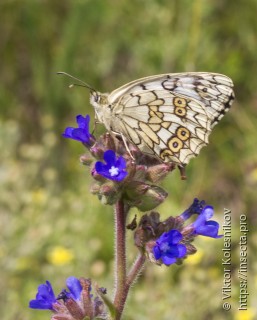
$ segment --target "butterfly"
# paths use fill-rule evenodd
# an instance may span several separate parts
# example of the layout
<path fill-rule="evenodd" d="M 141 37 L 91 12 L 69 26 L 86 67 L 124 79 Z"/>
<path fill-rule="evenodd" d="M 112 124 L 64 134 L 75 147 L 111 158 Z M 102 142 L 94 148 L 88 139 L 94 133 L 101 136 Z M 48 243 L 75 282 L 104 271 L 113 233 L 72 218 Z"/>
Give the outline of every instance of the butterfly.
<path fill-rule="evenodd" d="M 155 75 L 132 81 L 109 93 L 101 93 L 95 90 L 83 81 L 84 86 L 90 88 L 90 102 L 94 108 L 98 121 L 104 124 L 107 130 L 122 136 L 123 140 L 133 143 L 144 153 L 154 156 L 165 162 L 172 162 L 181 166 L 185 166 L 191 158 L 196 157 L 202 148 L 208 144 L 209 135 L 214 127 L 230 108 L 234 99 L 233 83 L 230 78 L 222 74 L 202 72 L 191 72 L 187 73 L 180 73 Z"/>

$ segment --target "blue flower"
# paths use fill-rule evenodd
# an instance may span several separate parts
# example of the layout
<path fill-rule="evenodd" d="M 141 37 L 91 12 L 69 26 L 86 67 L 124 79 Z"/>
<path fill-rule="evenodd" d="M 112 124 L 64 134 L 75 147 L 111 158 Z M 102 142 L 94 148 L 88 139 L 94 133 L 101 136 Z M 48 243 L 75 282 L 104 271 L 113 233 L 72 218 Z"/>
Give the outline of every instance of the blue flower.
<path fill-rule="evenodd" d="M 58 300 L 62 299 L 65 303 L 68 299 L 71 299 L 79 301 L 81 297 L 82 285 L 81 287 L 80 281 L 76 278 L 72 276 L 73 277 L 69 277 L 66 281 L 66 285 L 67 287 L 70 291 L 65 290 L 67 289 L 63 289 L 59 295 L 58 294 L 57 300 Z"/>
<path fill-rule="evenodd" d="M 127 175 L 128 174 L 125 170 L 126 166 L 126 162 L 124 158 L 121 156 L 120 157 L 116 159 L 115 152 L 111 150 L 107 150 L 104 154 L 103 158 L 105 159 L 106 164 L 102 163 L 101 161 L 97 161 L 95 165 L 95 169 L 97 173 L 108 179 L 112 180 L 119 181 L 123 180 Z"/>
<path fill-rule="evenodd" d="M 81 116 L 83 115 L 79 115 L 76 117 L 77 125 L 78 123 L 78 128 L 68 127 L 66 128 L 64 133 L 62 135 L 63 137 L 68 138 L 75 140 L 80 141 L 83 143 L 88 144 L 90 141 L 91 135 L 89 131 L 89 127 L 90 117 L 89 115 L 86 115 L 86 117 Z"/>
<path fill-rule="evenodd" d="M 204 207 L 205 203 L 205 201 L 204 200 L 200 201 L 199 199 L 195 198 L 193 202 L 190 207 L 181 214 L 180 217 L 184 219 L 182 220 L 187 220 L 194 214 L 201 214 L 202 211 Z"/>
<path fill-rule="evenodd" d="M 66 281 L 67 288 L 70 290 L 71 297 L 75 300 L 79 300 L 81 295 L 82 287 L 80 283 L 79 279 L 75 278 L 76 277 L 70 276 Z"/>
<path fill-rule="evenodd" d="M 56 299 L 50 282 L 46 280 L 46 284 L 43 284 L 39 285 L 37 294 L 35 300 L 31 300 L 29 304 L 29 307 L 35 309 L 44 309 L 53 310 L 52 304 L 56 302 Z"/>
<path fill-rule="evenodd" d="M 153 248 L 153 253 L 156 260 L 157 260 L 161 259 L 164 264 L 168 266 L 176 262 L 178 258 L 183 258 L 186 254 L 187 250 L 185 245 L 179 243 L 182 239 L 183 237 L 181 233 L 177 230 L 173 229 L 168 232 L 164 233 L 156 240 L 156 244 Z"/>
<path fill-rule="evenodd" d="M 215 221 L 209 219 L 213 216 L 214 212 L 213 207 L 211 206 L 206 206 L 199 215 L 195 222 L 191 225 L 194 229 L 194 234 L 205 236 L 213 238 L 218 238 L 222 237 L 222 235 L 218 235 L 219 229 L 219 223 Z"/>

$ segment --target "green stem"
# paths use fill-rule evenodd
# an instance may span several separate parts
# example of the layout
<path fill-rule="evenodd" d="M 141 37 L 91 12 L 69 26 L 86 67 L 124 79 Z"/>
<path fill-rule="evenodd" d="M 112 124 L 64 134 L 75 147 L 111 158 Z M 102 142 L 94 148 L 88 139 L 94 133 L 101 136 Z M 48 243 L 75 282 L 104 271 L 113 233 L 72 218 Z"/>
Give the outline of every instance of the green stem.
<path fill-rule="evenodd" d="M 133 284 L 139 275 L 144 265 L 146 259 L 144 255 L 140 254 L 139 254 L 129 273 L 125 284 L 122 291 L 122 295 L 121 295 L 117 305 L 116 306 L 117 313 L 115 319 L 116 320 L 120 320 L 122 315 L 128 294 L 132 284 Z"/>
<path fill-rule="evenodd" d="M 142 270 L 142 269 L 144 266 L 146 259 L 145 255 L 144 255 L 140 253 L 137 257 L 137 258 L 134 263 L 127 277 L 126 286 L 128 289 L 129 290 L 131 285 L 133 284 L 139 275 Z"/>
<path fill-rule="evenodd" d="M 126 218 L 128 210 L 125 209 L 123 201 L 119 200 L 115 206 L 115 230 L 116 234 L 115 243 L 115 288 L 114 301 L 113 303 L 116 311 L 115 316 L 115 320 L 119 320 L 121 319 L 124 308 L 131 285 L 133 284 L 140 273 L 144 265 L 146 259 L 144 255 L 140 253 L 134 263 L 130 271 L 127 276 L 126 263 Z"/>
<path fill-rule="evenodd" d="M 115 245 L 115 286 L 114 305 L 116 309 L 116 315 L 115 320 L 121 319 L 122 312 L 124 308 L 125 300 L 126 302 L 126 297 L 124 297 L 125 292 L 124 291 L 126 283 L 126 224 L 126 217 L 127 213 L 124 207 L 124 204 L 122 200 L 119 200 L 115 205 L 115 230 L 116 234 Z"/>

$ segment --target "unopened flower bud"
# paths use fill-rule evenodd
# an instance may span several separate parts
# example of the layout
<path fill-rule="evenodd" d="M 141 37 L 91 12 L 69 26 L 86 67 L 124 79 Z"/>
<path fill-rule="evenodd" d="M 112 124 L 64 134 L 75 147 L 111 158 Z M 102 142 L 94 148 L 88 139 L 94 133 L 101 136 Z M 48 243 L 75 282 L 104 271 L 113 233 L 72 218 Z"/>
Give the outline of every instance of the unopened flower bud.
<path fill-rule="evenodd" d="M 70 315 L 72 315 L 74 319 L 83 319 L 84 317 L 83 311 L 79 305 L 78 302 L 71 298 L 70 298 L 66 300 L 65 303 L 66 308 L 69 310 Z"/>
<path fill-rule="evenodd" d="M 146 214 L 141 217 L 140 221 L 136 230 L 134 234 L 134 240 L 135 244 L 139 249 L 143 249 L 144 251 L 145 244 L 151 240 L 156 238 L 157 237 L 159 233 L 158 234 L 160 223 L 160 214 L 157 212 L 152 211 L 150 214 Z"/>
<path fill-rule="evenodd" d="M 116 185 L 111 181 L 109 182 L 107 182 L 102 185 L 101 186 L 99 190 L 98 196 L 102 203 L 111 205 L 115 203 L 119 198 L 120 197 L 120 193 Z"/>
<path fill-rule="evenodd" d="M 144 165 L 136 165 L 135 167 L 135 171 L 134 178 L 135 180 L 144 181 L 146 179 L 147 171 L 147 167 Z"/>
<path fill-rule="evenodd" d="M 193 245 L 189 243 L 187 245 L 186 243 L 187 250 L 187 254 L 190 255 L 191 255 L 197 252 L 197 250 L 194 245 Z"/>
<path fill-rule="evenodd" d="M 90 166 L 94 160 L 90 155 L 85 154 L 80 157 L 80 161 L 83 165 Z"/>
<path fill-rule="evenodd" d="M 90 152 L 94 158 L 98 159 L 102 159 L 103 157 L 104 152 L 105 150 L 104 146 L 103 146 L 99 143 L 97 142 L 90 148 Z"/>
<path fill-rule="evenodd" d="M 155 208 L 163 202 L 166 198 L 168 194 L 166 191 L 161 188 L 157 186 L 151 186 L 142 196 L 141 198 L 135 206 L 140 210 L 144 212 L 144 211 L 148 211 L 153 209 Z"/>
<path fill-rule="evenodd" d="M 80 278 L 80 283 L 82 287 L 81 297 L 82 299 L 84 310 L 87 310 L 87 315 L 89 318 L 89 319 L 93 318 L 94 312 L 94 307 L 91 298 L 91 281 L 90 279 Z"/>
<path fill-rule="evenodd" d="M 138 181 L 134 181 L 130 183 L 126 186 L 126 198 L 130 200 L 139 200 L 142 195 L 145 194 L 150 187 L 149 185 L 143 182 Z"/>
<path fill-rule="evenodd" d="M 106 180 L 103 176 L 98 173 L 97 172 L 94 167 L 91 171 L 91 174 L 93 178 L 97 181 L 102 182 L 102 183 L 106 181 Z"/>
<path fill-rule="evenodd" d="M 175 166 L 172 162 L 172 164 L 167 163 L 163 163 L 161 164 L 155 165 L 148 168 L 147 170 L 147 174 L 146 178 L 150 181 L 154 183 L 160 182 L 162 180 L 173 170 L 174 170 Z"/>
<path fill-rule="evenodd" d="M 95 183 L 91 186 L 90 191 L 91 193 L 95 195 L 98 194 L 101 186 L 99 184 Z"/>

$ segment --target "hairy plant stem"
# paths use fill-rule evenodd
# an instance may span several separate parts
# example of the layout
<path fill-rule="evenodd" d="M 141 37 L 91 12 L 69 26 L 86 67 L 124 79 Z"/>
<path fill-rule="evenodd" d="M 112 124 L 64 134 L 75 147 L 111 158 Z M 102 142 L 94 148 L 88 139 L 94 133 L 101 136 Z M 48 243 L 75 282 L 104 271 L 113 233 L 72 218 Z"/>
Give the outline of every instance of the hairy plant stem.
<path fill-rule="evenodd" d="M 126 217 L 128 212 L 125 208 L 122 200 L 119 200 L 115 206 L 115 232 L 116 236 L 115 241 L 115 283 L 114 306 L 116 310 L 115 320 L 120 320 L 122 315 L 128 294 L 130 288 L 133 283 L 141 271 L 145 261 L 145 255 L 139 254 L 127 277 L 126 262 Z"/>
<path fill-rule="evenodd" d="M 121 317 L 125 302 L 124 297 L 124 290 L 126 282 L 126 219 L 127 213 L 124 207 L 124 204 L 122 200 L 119 200 L 115 205 L 115 235 L 116 233 L 115 242 L 115 287 L 114 304 L 116 312 L 115 320 L 121 319 Z"/>
<path fill-rule="evenodd" d="M 129 291 L 130 287 L 136 280 L 143 268 L 145 263 L 146 259 L 145 255 L 141 253 L 139 253 L 127 277 L 126 284 L 127 291 Z"/>

